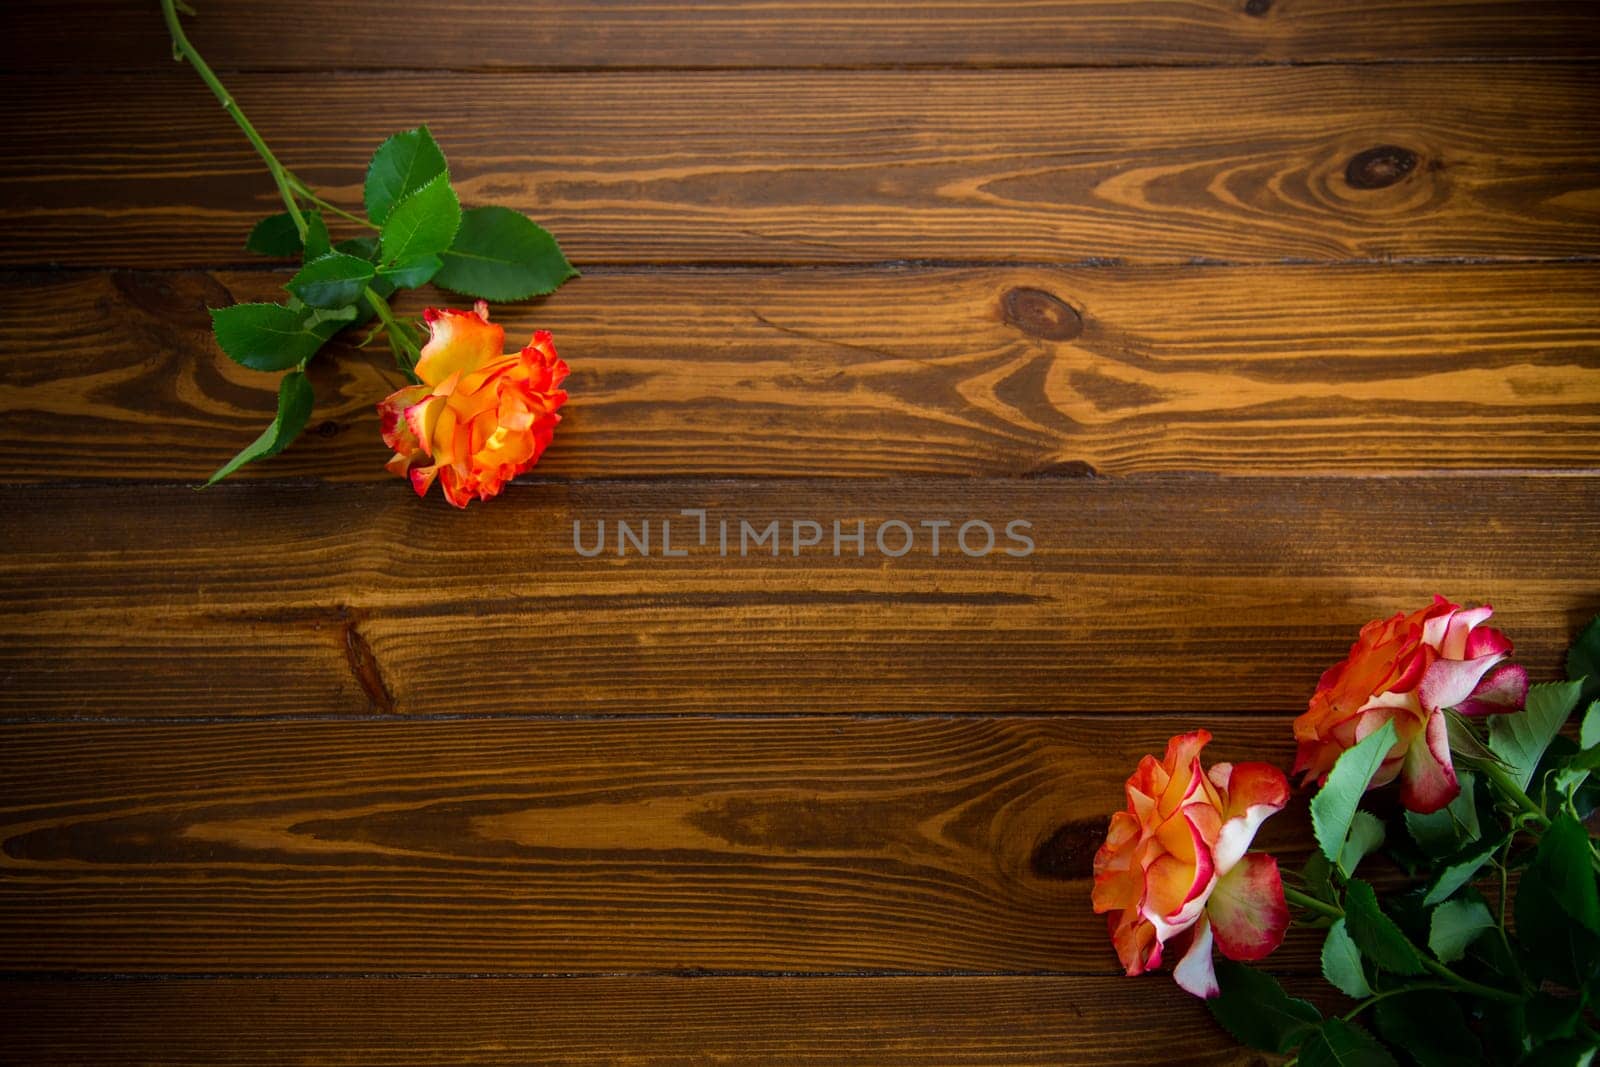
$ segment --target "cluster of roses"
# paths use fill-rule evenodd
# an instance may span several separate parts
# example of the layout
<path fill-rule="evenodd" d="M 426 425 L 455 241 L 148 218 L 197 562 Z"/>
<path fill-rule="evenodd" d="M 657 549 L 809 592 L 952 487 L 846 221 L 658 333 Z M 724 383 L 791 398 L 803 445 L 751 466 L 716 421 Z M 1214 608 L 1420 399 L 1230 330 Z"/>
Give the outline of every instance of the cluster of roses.
<path fill-rule="evenodd" d="M 1112 942 L 1128 975 L 1139 975 L 1175 958 L 1174 977 L 1182 989 L 1208 998 L 1220 992 L 1213 963 L 1213 946 L 1230 960 L 1258 961 L 1279 947 L 1290 919 L 1277 862 L 1269 855 L 1247 853 L 1259 826 L 1288 803 L 1289 784 L 1281 769 L 1264 763 L 1215 764 L 1206 772 L 1199 757 L 1211 734 L 1201 730 L 1172 738 L 1162 761 L 1147 755 L 1127 783 L 1127 809 L 1112 816 L 1105 844 L 1095 856 L 1093 906 L 1108 915 Z M 1513 645 L 1500 631 L 1484 625 L 1493 613 L 1489 606 L 1468 610 L 1437 596 L 1429 607 L 1365 625 L 1346 659 L 1323 674 L 1308 710 L 1293 723 L 1298 751 L 1293 772 L 1323 783 L 1341 754 L 1392 722 L 1396 740 L 1369 781 L 1369 790 L 1399 780 L 1401 804 L 1416 814 L 1441 811 L 1460 793 L 1447 732 L 1447 710 L 1469 717 L 1521 711 L 1529 689 L 1525 669 L 1507 661 Z"/>

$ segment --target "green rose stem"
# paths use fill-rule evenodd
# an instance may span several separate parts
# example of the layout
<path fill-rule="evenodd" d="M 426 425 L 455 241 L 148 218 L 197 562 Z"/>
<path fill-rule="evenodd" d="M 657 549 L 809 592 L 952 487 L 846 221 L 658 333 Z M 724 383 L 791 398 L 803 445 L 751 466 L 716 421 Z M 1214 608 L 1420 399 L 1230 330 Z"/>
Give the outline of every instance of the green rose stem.
<path fill-rule="evenodd" d="M 369 229 L 378 230 L 379 228 L 368 221 L 326 200 L 306 185 L 291 172 L 286 172 L 286 176 L 293 190 L 319 207 L 353 223 Z"/>
<path fill-rule="evenodd" d="M 1295 889 L 1287 885 L 1283 885 L 1283 891 L 1286 901 L 1307 910 L 1329 918 L 1338 919 L 1344 916 L 1343 910 L 1338 907 Z"/>
<path fill-rule="evenodd" d="M 369 286 L 363 289 L 363 295 L 385 327 L 394 355 L 408 376 L 415 382 L 415 367 L 421 353 L 409 330 L 396 320 L 387 302 Z"/>
<path fill-rule="evenodd" d="M 1340 1017 L 1345 1021 L 1352 1021 L 1368 1008 L 1390 997 L 1422 991 L 1454 991 L 1455 987 L 1444 983 L 1425 982 L 1406 985 L 1374 994 L 1358 1003 L 1355 1007 Z"/>
<path fill-rule="evenodd" d="M 290 176 L 263 140 L 217 76 L 195 49 L 182 28 L 176 8 L 175 0 L 161 0 L 163 15 L 172 40 L 176 59 L 188 61 L 243 132 L 269 170 L 290 216 L 302 240 L 307 236 L 307 225 L 290 187 Z"/>
<path fill-rule="evenodd" d="M 174 58 L 189 63 L 240 128 L 266 166 L 302 242 L 308 237 L 308 225 L 296 197 L 296 190 L 318 206 L 327 209 L 344 218 L 366 225 L 371 225 L 321 198 L 278 160 L 223 84 L 186 36 L 178 15 L 178 0 L 161 0 L 161 8 L 174 47 Z M 385 326 L 391 347 L 409 375 L 420 354 L 415 339 L 396 319 L 386 300 L 368 286 L 362 295 Z"/>
<path fill-rule="evenodd" d="M 1523 998 L 1516 993 L 1484 985 L 1462 977 L 1443 964 L 1432 960 L 1418 950 L 1418 956 L 1425 968 L 1461 991 L 1485 998 L 1510 1003 L 1520 1003 Z M 1283 890 L 1286 901 L 1307 910 L 1329 918 L 1344 918 L 1344 911 L 1337 906 L 1321 900 L 1286 885 Z"/>

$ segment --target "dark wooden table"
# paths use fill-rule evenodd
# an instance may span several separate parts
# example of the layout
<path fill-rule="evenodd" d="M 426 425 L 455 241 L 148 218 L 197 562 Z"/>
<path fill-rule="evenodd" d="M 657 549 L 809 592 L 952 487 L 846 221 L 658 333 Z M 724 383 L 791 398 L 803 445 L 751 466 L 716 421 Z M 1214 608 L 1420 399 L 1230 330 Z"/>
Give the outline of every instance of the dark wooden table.
<path fill-rule="evenodd" d="M 1251 1063 L 1167 978 L 1123 979 L 1089 899 L 1090 858 L 1134 762 L 1179 729 L 1210 727 L 1217 757 L 1289 759 L 1289 720 L 1361 622 L 1443 594 L 1491 602 L 1536 678 L 1552 677 L 1573 628 L 1600 608 L 1600 10 L 1593 3 L 1377 0 L 1082 0 L 948 3 L 202 1 L 192 34 L 287 163 L 335 196 L 357 202 L 366 154 L 386 132 L 428 121 L 467 199 L 527 210 L 557 232 L 585 276 L 546 301 L 496 309 L 513 338 L 545 326 L 573 368 L 568 417 L 542 464 L 493 503 L 457 513 L 384 473 L 373 403 L 399 381 L 378 355 L 346 349 L 316 365 L 313 431 L 288 452 L 203 495 L 189 488 L 258 432 L 273 404 L 272 379 L 230 365 L 210 341 L 206 306 L 273 297 L 287 274 L 240 251 L 274 194 L 250 150 L 189 69 L 172 63 L 153 3 L 13 0 L 4 9 L 0 360 L 4 438 L 0 767 L 0 1059 L 8 1063 Z M 765 522 L 1031 521 L 1032 556 L 789 550 L 777 555 L 579 556 L 571 529 L 680 515 Z M 1315 944 L 1292 937 L 1272 965 L 1299 989 L 1314 989 Z M 1291 861 L 1305 852 L 1305 821 L 1286 814 L 1263 836 Z"/>

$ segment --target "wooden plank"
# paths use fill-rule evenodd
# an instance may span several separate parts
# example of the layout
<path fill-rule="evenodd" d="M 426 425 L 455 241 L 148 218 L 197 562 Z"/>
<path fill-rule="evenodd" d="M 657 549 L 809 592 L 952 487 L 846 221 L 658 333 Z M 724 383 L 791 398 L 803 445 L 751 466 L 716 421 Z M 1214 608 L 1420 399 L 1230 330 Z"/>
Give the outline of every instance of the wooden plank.
<path fill-rule="evenodd" d="M 1433 0 L 1061 0 L 974 0 L 934 4 L 797 2 L 777 5 L 756 0 L 702 0 L 693 5 L 617 3 L 613 0 L 486 4 L 476 0 L 449 0 L 397 14 L 393 5 L 371 0 L 345 0 L 336 19 L 311 0 L 286 0 L 269 6 L 243 0 L 208 0 L 199 17 L 185 20 L 196 43 L 218 68 L 283 70 L 488 68 L 835 67 L 886 65 L 1065 65 L 1180 64 L 1595 56 L 1599 23 L 1594 6 L 1577 0 L 1469 0 L 1442 5 Z M 72 67 L 160 67 L 171 63 L 165 30 L 157 13 L 113 0 L 81 0 L 65 9 L 46 0 L 12 0 L 7 11 L 9 31 L 0 42 L 0 68 L 32 70 Z M 314 28 L 284 47 L 285 27 Z"/>
<path fill-rule="evenodd" d="M 0 715 L 25 718 L 626 713 L 1258 712 L 1277 717 L 1301 710 L 1320 671 L 1343 655 L 1361 622 L 1426 602 L 1433 592 L 1491 603 L 1536 678 L 1551 678 L 1573 633 L 1600 608 L 1590 558 L 1600 538 L 1600 479 L 1590 477 L 1297 480 L 1172 477 L 1121 481 L 1053 477 L 1023 481 L 771 482 L 682 481 L 513 485 L 501 499 L 458 514 L 436 498 L 418 503 L 407 486 L 235 486 L 198 494 L 184 487 L 48 488 L 6 493 L 1 521 Z M 935 558 L 928 523 L 987 521 L 997 537 L 992 555 L 968 557 L 947 525 Z M 652 524 L 651 555 L 617 555 L 618 521 Z M 914 534 L 908 554 L 892 559 L 876 546 L 876 531 L 896 519 Z M 1013 520 L 1032 522 L 1033 555 L 1013 558 L 1004 528 Z M 588 559 L 574 551 L 575 522 L 589 550 L 606 521 L 605 553 Z M 779 542 L 739 546 L 777 521 Z M 663 558 L 662 521 L 685 557 Z M 698 520 L 679 511 L 706 509 L 708 540 L 698 543 Z M 883 544 L 899 552 L 906 535 L 890 525 Z M 721 522 L 730 524 L 730 555 L 719 554 Z M 981 527 L 970 528 L 968 550 L 986 547 Z"/>
<path fill-rule="evenodd" d="M 1 727 L 0 969 L 10 972 L 317 973 L 905 972 L 1119 973 L 1104 922 L 1090 907 L 1092 857 L 1137 760 L 1177 732 L 1207 724 L 1216 734 L 1212 758 L 1286 761 L 1293 750 L 1288 720 L 1188 716 L 1098 719 L 866 718 L 237 723 L 196 725 L 38 724 Z M 1311 840 L 1303 809 L 1269 822 L 1258 842 L 1298 863 Z M 1306 931 L 1272 958 L 1278 969 L 1316 969 L 1316 932 Z"/>
<path fill-rule="evenodd" d="M 1183 469 L 1236 474 L 1595 469 L 1600 449 L 1600 264 L 1491 266 L 1015 269 L 596 271 L 539 304 L 495 308 L 513 344 L 546 327 L 573 368 L 565 422 L 537 471 L 542 479 L 763 476 L 1027 475 L 1073 465 L 1111 475 Z M 276 378 L 235 367 L 213 345 L 206 306 L 283 296 L 278 272 L 9 275 L 0 286 L 0 444 L 9 459 L 0 480 L 14 484 L 92 478 L 199 482 L 258 434 L 276 404 Z M 381 345 L 364 353 L 340 348 L 313 367 L 320 400 L 310 432 L 284 455 L 246 469 L 241 478 L 389 482 L 374 404 L 401 383 Z M 463 303 L 436 291 L 405 298 L 400 309 L 417 314 L 425 302 Z"/>
<path fill-rule="evenodd" d="M 1195 999 L 1175 993 L 1168 978 L 988 977 L 802 978 L 329 979 L 46 981 L 0 981 L 0 1018 L 9 1018 L 7 1055 L 27 1064 L 240 1064 L 322 1062 L 335 1048 L 341 1058 L 366 1064 L 657 1065 L 694 1063 L 871 1065 L 877 1067 L 957 1062 L 975 1067 L 1059 1062 L 1063 1054 L 1080 1065 L 1253 1065 L 1261 1055 L 1236 1046 Z"/>
<path fill-rule="evenodd" d="M 553 228 L 578 264 L 701 262 L 870 262 L 926 259 L 1064 263 L 1109 258 L 1140 262 L 1327 260 L 1382 257 L 1592 257 L 1600 231 L 1595 174 L 1600 173 L 1600 83 L 1584 65 L 1486 63 L 1226 69 L 600 73 L 551 77 L 532 73 L 236 75 L 229 86 L 285 163 L 338 200 L 357 205 L 368 151 L 386 134 L 426 119 L 438 133 L 466 203 L 499 203 L 530 212 Z M 0 122 L 8 150 L 0 160 L 9 213 L 0 248 L 7 264 L 214 266 L 236 262 L 251 223 L 274 209 L 272 186 L 242 137 L 188 70 L 0 80 L 11 103 Z"/>

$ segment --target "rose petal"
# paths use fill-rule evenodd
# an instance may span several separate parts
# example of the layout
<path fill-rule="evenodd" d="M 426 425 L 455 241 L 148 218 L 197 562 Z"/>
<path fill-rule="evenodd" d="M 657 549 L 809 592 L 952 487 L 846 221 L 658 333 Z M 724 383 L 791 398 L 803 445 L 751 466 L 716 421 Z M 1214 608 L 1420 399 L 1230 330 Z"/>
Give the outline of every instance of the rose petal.
<path fill-rule="evenodd" d="M 377 405 L 381 420 L 380 433 L 385 444 L 396 451 L 407 452 L 415 450 L 418 444 L 412 437 L 404 422 L 404 411 L 422 400 L 428 393 L 427 387 L 419 385 L 403 388 L 391 394 Z"/>
<path fill-rule="evenodd" d="M 1451 618 L 1444 639 L 1438 646 L 1441 656 L 1453 659 L 1461 659 L 1470 658 L 1466 651 L 1470 634 L 1493 614 L 1492 607 L 1485 605 L 1475 609 L 1466 609 L 1455 612 Z"/>
<path fill-rule="evenodd" d="M 1437 654 L 1431 646 L 1424 644 L 1406 654 L 1397 662 L 1394 676 L 1380 691 L 1390 694 L 1407 694 L 1416 688 L 1433 659 L 1437 658 Z"/>
<path fill-rule="evenodd" d="M 1499 630 L 1489 627 L 1481 627 L 1472 631 L 1467 640 L 1462 658 L 1473 659 L 1498 653 L 1510 654 L 1513 650 L 1512 642 Z"/>
<path fill-rule="evenodd" d="M 1281 770 L 1266 763 L 1252 762 L 1234 765 L 1218 764 L 1211 769 L 1212 780 L 1225 792 L 1227 800 L 1222 815 L 1224 819 L 1212 850 L 1212 857 L 1218 877 L 1225 876 L 1246 853 L 1262 822 L 1286 806 L 1289 795 L 1288 782 Z"/>
<path fill-rule="evenodd" d="M 1407 809 L 1422 814 L 1435 812 L 1447 806 L 1461 791 L 1453 767 L 1448 741 L 1447 726 L 1442 712 L 1434 712 L 1423 735 L 1419 735 L 1407 751 L 1401 775 L 1401 802 Z"/>
<path fill-rule="evenodd" d="M 1125 811 L 1113 815 L 1109 824 L 1106 841 L 1097 852 L 1093 862 L 1094 880 L 1092 894 L 1093 907 L 1097 913 L 1118 909 L 1136 908 L 1143 893 L 1143 871 L 1134 864 L 1135 847 L 1140 836 L 1140 828 L 1137 818 Z"/>
<path fill-rule="evenodd" d="M 1438 659 L 1431 665 L 1421 681 L 1418 694 L 1425 709 L 1454 708 L 1471 696 L 1486 673 L 1504 658 L 1504 652 L 1468 660 Z"/>
<path fill-rule="evenodd" d="M 1503 664 L 1484 677 L 1470 697 L 1456 705 L 1456 711 L 1467 716 L 1477 716 L 1518 711 L 1525 705 L 1529 684 L 1528 674 L 1522 666 L 1514 664 Z"/>
<path fill-rule="evenodd" d="M 1162 947 L 1157 938 L 1154 926 L 1140 918 L 1134 910 L 1125 913 L 1108 915 L 1108 925 L 1114 947 L 1127 975 L 1136 976 L 1160 966 L 1162 959 Z"/>
<path fill-rule="evenodd" d="M 1193 732 L 1175 736 L 1169 742 L 1165 758 L 1162 762 L 1163 769 L 1170 769 L 1171 780 L 1161 794 L 1160 810 L 1163 817 L 1169 815 L 1184 801 L 1188 799 L 1197 785 L 1194 780 L 1198 776 L 1200 751 L 1212 738 L 1208 731 L 1198 730 Z"/>
<path fill-rule="evenodd" d="M 430 458 L 433 456 L 433 439 L 435 428 L 441 414 L 445 409 L 447 401 L 445 397 L 430 395 L 404 410 L 404 422 L 409 432 L 415 439 L 421 451 Z"/>
<path fill-rule="evenodd" d="M 1217 948 L 1228 958 L 1241 961 L 1258 960 L 1270 954 L 1282 943 L 1290 918 L 1276 860 L 1269 855 L 1256 853 L 1245 856 L 1226 876 L 1220 878 L 1208 902 L 1206 912 L 1214 931 Z"/>
<path fill-rule="evenodd" d="M 1174 970 L 1174 978 L 1179 986 L 1197 997 L 1209 998 L 1220 994 L 1220 987 L 1215 976 L 1212 954 L 1213 938 L 1210 923 L 1203 918 L 1196 927 L 1193 939 L 1188 949 Z"/>
<path fill-rule="evenodd" d="M 1421 640 L 1437 649 L 1441 648 L 1446 638 L 1451 620 L 1455 614 L 1461 610 L 1459 606 L 1435 593 L 1431 606 L 1419 613 L 1423 617 Z"/>
<path fill-rule="evenodd" d="M 438 471 L 438 466 L 433 466 L 413 468 L 408 473 L 409 479 L 415 491 L 419 497 L 424 497 L 434 481 Z"/>
<path fill-rule="evenodd" d="M 487 311 L 485 307 L 469 312 L 446 309 L 427 309 L 423 317 L 431 332 L 430 340 L 422 349 L 414 371 L 424 383 L 436 385 L 453 374 L 474 371 L 483 364 L 502 358 L 504 346 L 504 330 L 498 325 L 487 321 Z"/>
<path fill-rule="evenodd" d="M 1206 896 L 1214 883 L 1214 870 L 1209 850 L 1202 841 L 1196 841 L 1196 860 L 1188 861 L 1165 852 L 1145 868 L 1145 896 L 1141 913 L 1156 926 L 1160 940 L 1165 941 L 1193 923 L 1204 906 Z"/>
<path fill-rule="evenodd" d="M 449 503 L 458 508 L 465 508 L 473 497 L 466 479 L 455 466 L 443 466 L 439 472 L 439 479 L 442 491 Z"/>

